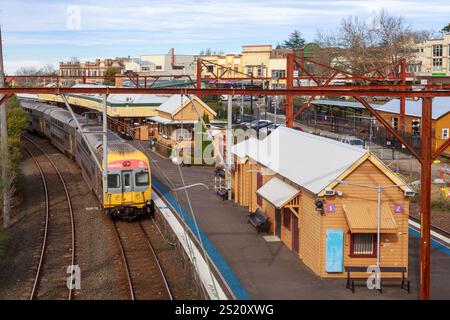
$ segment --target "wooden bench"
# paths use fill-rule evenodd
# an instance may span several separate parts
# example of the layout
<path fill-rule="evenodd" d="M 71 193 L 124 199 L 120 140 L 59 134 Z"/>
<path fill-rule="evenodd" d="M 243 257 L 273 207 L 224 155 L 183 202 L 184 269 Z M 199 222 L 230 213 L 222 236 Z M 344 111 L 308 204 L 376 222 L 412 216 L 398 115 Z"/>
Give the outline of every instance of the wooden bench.
<path fill-rule="evenodd" d="M 258 233 L 265 232 L 267 231 L 268 221 L 268 219 L 266 215 L 259 209 L 257 209 L 254 213 L 247 215 L 247 221 L 255 227 Z"/>
<path fill-rule="evenodd" d="M 405 276 L 407 269 L 406 267 L 380 267 L 380 273 L 397 273 L 401 274 L 401 277 L 395 277 L 385 278 L 381 277 L 380 282 L 380 289 L 376 289 L 382 293 L 383 281 L 397 281 L 401 280 L 401 288 L 409 293 L 410 291 L 410 282 Z M 351 273 L 367 273 L 368 267 L 366 266 L 345 266 L 345 272 L 347 272 L 347 279 L 346 288 L 350 289 L 354 294 L 355 290 L 354 280 L 367 280 L 367 278 L 360 278 L 362 277 L 355 278 L 351 276 Z"/>

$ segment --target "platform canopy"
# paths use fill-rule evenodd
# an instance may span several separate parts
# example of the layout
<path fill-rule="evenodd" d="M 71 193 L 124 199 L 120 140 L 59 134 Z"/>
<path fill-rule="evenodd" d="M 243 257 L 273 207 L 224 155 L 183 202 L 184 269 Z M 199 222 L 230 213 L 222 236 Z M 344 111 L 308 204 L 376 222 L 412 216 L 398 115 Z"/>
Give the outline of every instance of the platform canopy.
<path fill-rule="evenodd" d="M 295 188 L 281 180 L 275 177 L 274 177 L 260 188 L 257 190 L 257 194 L 265 199 L 271 203 L 275 208 L 279 209 L 283 207 L 287 203 L 295 197 L 301 191 Z"/>
<path fill-rule="evenodd" d="M 378 206 L 376 202 L 372 203 L 362 203 L 359 202 L 355 203 L 347 203 L 343 205 L 346 219 L 350 229 L 351 233 L 377 233 L 378 219 Z M 392 211 L 386 203 L 381 204 L 381 220 L 380 233 L 397 233 L 397 225 L 394 217 Z"/>

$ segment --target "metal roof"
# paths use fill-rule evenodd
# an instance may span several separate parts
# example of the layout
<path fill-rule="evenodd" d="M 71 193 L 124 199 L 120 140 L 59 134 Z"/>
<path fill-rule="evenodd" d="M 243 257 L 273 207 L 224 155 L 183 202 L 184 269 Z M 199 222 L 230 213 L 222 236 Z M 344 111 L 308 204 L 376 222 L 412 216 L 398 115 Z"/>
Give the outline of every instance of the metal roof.
<path fill-rule="evenodd" d="M 163 103 L 169 99 L 172 95 L 168 94 L 164 95 L 165 94 L 110 94 L 108 97 L 107 102 L 112 105 L 117 104 L 125 104 L 129 105 L 138 104 L 146 104 L 159 105 Z M 108 87 L 104 85 L 86 84 L 77 84 L 72 87 L 75 88 L 105 88 Z M 72 94 L 75 96 L 87 97 L 101 101 L 103 99 L 101 95 L 97 94 L 87 95 L 89 94 Z M 113 85 L 109 87 L 114 87 Z"/>
<path fill-rule="evenodd" d="M 319 100 L 314 100 L 310 103 L 314 104 L 325 105 L 329 106 L 346 107 L 358 109 L 365 109 L 365 108 L 362 104 L 358 102 L 354 102 L 337 100 L 325 100 L 317 99 Z M 374 108 L 376 108 L 380 105 L 374 104 L 368 104 Z"/>
<path fill-rule="evenodd" d="M 283 181 L 275 177 L 274 177 L 260 188 L 257 190 L 257 194 L 264 198 L 272 204 L 277 208 L 281 208 L 288 202 L 296 196 L 300 191 Z"/>
<path fill-rule="evenodd" d="M 159 106 L 156 110 L 159 111 L 167 113 L 173 115 L 186 104 L 189 100 L 185 95 L 181 96 L 182 95 L 173 95 L 169 98 Z"/>
<path fill-rule="evenodd" d="M 293 182 L 316 194 L 320 192 L 366 154 L 368 151 L 330 139 L 310 134 L 285 127 L 280 126 L 261 142 L 255 139 L 242 142 L 232 147 L 232 153 L 242 157 L 242 150 L 252 159 Z M 247 142 L 248 146 L 244 146 Z"/>
<path fill-rule="evenodd" d="M 376 233 L 378 225 L 378 206 L 376 202 L 370 203 L 360 203 L 362 202 L 353 203 L 349 202 L 344 204 L 343 207 L 346 219 L 352 233 Z M 392 211 L 386 203 L 381 204 L 381 221 L 380 228 L 382 233 L 393 233 L 397 232 L 397 225 L 392 213 Z"/>
<path fill-rule="evenodd" d="M 435 120 L 445 115 L 450 112 L 450 97 L 437 97 L 433 99 L 432 106 L 432 118 Z M 407 99 L 405 105 L 405 114 L 411 116 L 417 117 L 421 117 L 422 111 L 422 100 L 411 100 Z M 387 112 L 399 114 L 400 106 L 400 99 L 394 99 L 383 105 L 376 105 L 376 110 Z"/>

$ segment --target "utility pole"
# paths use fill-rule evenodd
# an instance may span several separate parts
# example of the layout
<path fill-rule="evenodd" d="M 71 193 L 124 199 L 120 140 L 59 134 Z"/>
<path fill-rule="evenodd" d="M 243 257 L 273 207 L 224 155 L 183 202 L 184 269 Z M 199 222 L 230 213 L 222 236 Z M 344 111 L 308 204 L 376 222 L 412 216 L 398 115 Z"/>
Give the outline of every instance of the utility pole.
<path fill-rule="evenodd" d="M 10 201 L 10 183 L 11 183 L 9 175 L 9 153 L 7 127 L 7 117 L 6 104 L 5 102 L 0 105 L 0 110 L 1 142 L 1 158 L 3 193 L 3 226 L 6 230 L 10 225 L 11 204 Z M 0 88 L 5 88 L 5 81 L 3 59 L 2 43 L 1 26 L 0 29 Z"/>
<path fill-rule="evenodd" d="M 227 146 L 226 150 L 227 154 L 226 153 L 227 173 L 227 182 L 228 200 L 232 200 L 231 182 L 232 178 L 231 176 L 232 162 L 233 164 L 232 158 L 231 149 L 233 141 L 232 134 L 232 95 L 228 95 L 228 100 L 227 121 Z"/>

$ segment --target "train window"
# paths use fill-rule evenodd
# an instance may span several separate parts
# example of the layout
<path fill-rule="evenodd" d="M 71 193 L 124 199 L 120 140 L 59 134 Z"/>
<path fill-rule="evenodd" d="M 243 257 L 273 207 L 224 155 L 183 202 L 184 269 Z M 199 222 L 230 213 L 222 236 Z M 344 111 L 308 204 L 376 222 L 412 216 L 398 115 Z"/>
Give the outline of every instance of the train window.
<path fill-rule="evenodd" d="M 118 174 L 108 174 L 108 188 L 119 188 L 120 186 L 120 179 Z"/>
<path fill-rule="evenodd" d="M 148 186 L 149 184 L 149 178 L 148 171 L 143 171 L 135 174 L 136 187 L 137 186 Z"/>
<path fill-rule="evenodd" d="M 131 186 L 131 182 L 130 181 L 131 175 L 129 174 L 124 174 L 124 187 L 129 187 Z"/>

